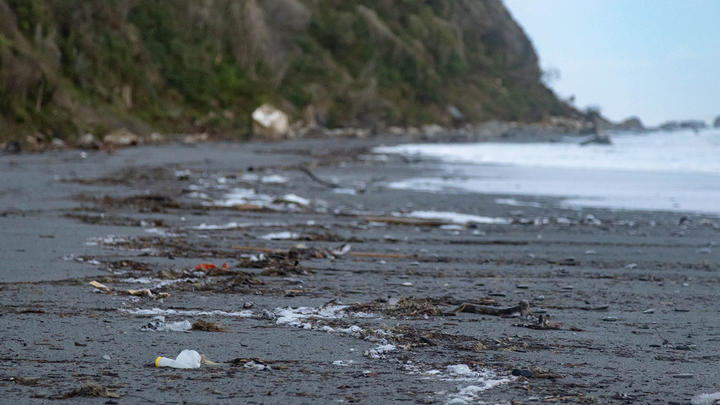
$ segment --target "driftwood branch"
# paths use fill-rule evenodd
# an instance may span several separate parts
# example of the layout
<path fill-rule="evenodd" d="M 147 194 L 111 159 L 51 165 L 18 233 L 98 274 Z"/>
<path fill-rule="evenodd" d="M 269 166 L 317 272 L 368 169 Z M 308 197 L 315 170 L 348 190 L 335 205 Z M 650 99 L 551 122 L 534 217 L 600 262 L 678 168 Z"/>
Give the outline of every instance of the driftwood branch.
<path fill-rule="evenodd" d="M 462 304 L 452 312 L 457 313 L 461 312 L 497 316 L 509 316 L 518 313 L 523 316 L 531 315 L 529 303 L 523 299 L 518 305 L 510 307 L 502 307 L 484 306 L 466 303 Z"/>
<path fill-rule="evenodd" d="M 408 218 L 404 217 L 380 216 L 371 216 L 364 218 L 369 222 L 375 222 L 396 225 L 423 226 L 432 226 L 437 227 L 450 224 L 447 222 L 438 220 L 428 219 Z"/>

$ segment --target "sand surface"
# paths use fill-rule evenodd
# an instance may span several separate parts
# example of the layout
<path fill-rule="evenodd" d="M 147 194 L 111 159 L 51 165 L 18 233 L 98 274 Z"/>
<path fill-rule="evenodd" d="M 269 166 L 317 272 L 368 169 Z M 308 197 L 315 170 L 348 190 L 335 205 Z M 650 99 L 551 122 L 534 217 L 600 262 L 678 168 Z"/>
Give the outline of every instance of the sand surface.
<path fill-rule="evenodd" d="M 558 208 L 556 199 L 519 196 L 428 193 L 388 189 L 390 182 L 425 174 L 432 168 L 421 161 L 368 153 L 374 145 L 407 142 L 404 138 L 365 140 L 310 140 L 275 143 L 214 143 L 144 147 L 120 150 L 115 153 L 68 151 L 0 156 L 0 339 L 3 343 L 0 390 L 6 403 L 55 403 L 60 397 L 75 403 L 391 403 L 688 403 L 696 394 L 720 392 L 720 317 L 717 300 L 720 283 L 720 218 L 693 214 Z M 157 356 L 175 357 L 182 349 L 195 349 L 220 365 L 191 370 L 159 369 L 151 365 Z M 142 330 L 158 314 L 168 322 L 205 320 L 221 325 L 223 332 Z M 397 220 L 397 216 L 420 211 L 450 212 L 506 220 L 495 223 L 452 223 L 448 220 Z M 523 302 L 528 302 L 531 314 L 492 314 Z M 108 295 L 88 285 L 94 279 L 115 291 Z M 123 291 L 148 288 L 153 296 L 129 296 Z M 534 202 L 533 206 L 509 206 L 506 200 Z M 104 389 L 76 391 L 91 382 Z M 214 263 L 215 269 L 195 269 L 199 263 Z M 314 179 L 298 166 L 309 167 Z"/>

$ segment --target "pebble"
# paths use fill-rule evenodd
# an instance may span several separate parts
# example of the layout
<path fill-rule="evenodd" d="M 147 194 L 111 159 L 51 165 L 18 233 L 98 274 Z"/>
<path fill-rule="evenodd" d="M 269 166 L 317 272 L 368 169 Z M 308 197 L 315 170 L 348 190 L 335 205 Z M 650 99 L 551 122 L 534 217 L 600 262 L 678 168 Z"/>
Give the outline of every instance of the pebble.
<path fill-rule="evenodd" d="M 516 285 L 516 288 L 521 289 L 528 289 L 529 287 L 528 285 L 524 284 L 520 284 Z"/>
<path fill-rule="evenodd" d="M 689 379 L 694 378 L 694 376 L 693 374 L 685 373 L 680 373 L 676 374 L 672 374 L 671 377 L 675 378 L 684 379 Z"/>
<path fill-rule="evenodd" d="M 626 269 L 634 269 L 638 267 L 639 266 L 635 263 L 630 263 L 625 266 Z"/>
<path fill-rule="evenodd" d="M 618 320 L 618 319 L 619 318 L 610 316 L 602 319 L 603 321 L 610 322 L 614 322 Z"/>
<path fill-rule="evenodd" d="M 645 310 L 642 312 L 645 314 L 651 314 L 655 312 L 655 309 L 654 308 L 650 308 Z"/>
<path fill-rule="evenodd" d="M 106 354 L 101 357 L 106 360 L 111 360 L 111 357 L 108 355 Z"/>

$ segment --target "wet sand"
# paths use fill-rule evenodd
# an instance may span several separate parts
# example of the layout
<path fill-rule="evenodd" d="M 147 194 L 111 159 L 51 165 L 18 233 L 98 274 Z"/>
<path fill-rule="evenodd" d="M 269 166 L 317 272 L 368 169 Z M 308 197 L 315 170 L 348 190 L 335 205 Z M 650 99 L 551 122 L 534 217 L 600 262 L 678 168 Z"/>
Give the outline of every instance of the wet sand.
<path fill-rule="evenodd" d="M 273 143 L 170 145 L 125 149 L 114 153 L 69 151 L 0 156 L 0 297 L 4 356 L 0 369 L 3 399 L 12 403 L 56 402 L 57 398 L 90 403 L 271 403 L 384 402 L 445 403 L 454 401 L 501 403 L 688 403 L 695 394 L 718 392 L 720 324 L 717 306 L 720 218 L 678 213 L 559 208 L 556 199 L 500 195 L 442 194 L 388 189 L 388 183 L 429 173 L 432 167 L 424 162 L 367 153 L 372 146 L 409 141 L 401 138 L 362 140 L 310 140 Z M 395 212 L 440 211 L 508 219 L 506 224 L 460 224 L 388 220 Z M 151 365 L 157 355 L 174 357 L 183 349 L 194 349 L 222 365 L 190 370 L 158 369 Z M 222 325 L 224 332 L 143 331 L 155 314 L 165 314 L 167 321 L 206 320 Z M 72 397 L 75 390 L 92 381 L 121 397 Z M 484 310 L 514 307 L 525 299 L 532 314 L 495 316 Z M 255 190 L 236 201 L 230 207 L 219 206 L 233 189 Z M 498 204 L 495 200 L 508 198 L 539 203 L 529 207 Z M 123 295 L 122 290 L 150 288 L 153 297 Z M 120 294 L 106 294 L 88 285 L 97 280 Z M 457 312 L 464 302 L 483 313 Z M 195 270 L 198 263 L 214 263 L 218 269 Z M 315 179 L 296 167 L 308 164 Z"/>

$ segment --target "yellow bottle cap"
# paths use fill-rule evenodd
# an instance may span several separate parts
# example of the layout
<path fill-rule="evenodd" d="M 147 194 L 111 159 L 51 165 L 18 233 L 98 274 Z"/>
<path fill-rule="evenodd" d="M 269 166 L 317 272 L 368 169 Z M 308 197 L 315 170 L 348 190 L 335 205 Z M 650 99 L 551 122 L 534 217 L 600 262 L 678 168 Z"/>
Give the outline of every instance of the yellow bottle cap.
<path fill-rule="evenodd" d="M 159 360 L 163 357 L 162 356 L 158 356 L 155 361 L 155 366 L 158 367 L 159 367 L 158 362 L 159 364 Z"/>

